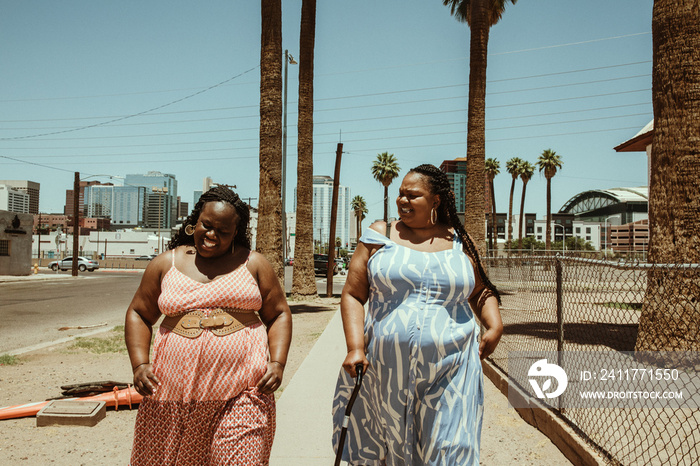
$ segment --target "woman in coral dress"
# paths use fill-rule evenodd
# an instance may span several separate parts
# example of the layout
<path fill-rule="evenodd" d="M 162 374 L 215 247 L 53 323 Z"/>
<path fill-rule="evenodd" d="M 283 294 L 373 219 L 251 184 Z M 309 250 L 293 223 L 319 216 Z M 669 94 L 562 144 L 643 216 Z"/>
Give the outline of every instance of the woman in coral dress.
<path fill-rule="evenodd" d="M 139 408 L 135 429 L 131 465 L 268 465 L 275 427 L 275 405 L 273 392 L 280 386 L 291 338 L 291 314 L 278 279 L 270 264 L 262 255 L 251 251 L 248 236 L 249 208 L 229 188 L 217 187 L 204 194 L 169 245 L 169 250 L 158 256 L 149 264 L 126 315 L 125 338 L 134 374 L 134 387 L 145 397 Z M 153 327 L 163 314 L 164 317 L 155 335 L 152 360 L 150 350 Z"/>

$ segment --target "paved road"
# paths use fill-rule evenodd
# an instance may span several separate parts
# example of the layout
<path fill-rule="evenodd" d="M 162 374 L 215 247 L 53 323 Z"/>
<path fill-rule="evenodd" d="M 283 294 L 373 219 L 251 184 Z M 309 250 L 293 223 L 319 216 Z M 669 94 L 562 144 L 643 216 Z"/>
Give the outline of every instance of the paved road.
<path fill-rule="evenodd" d="M 36 345 L 52 343 L 68 337 L 88 334 L 123 324 L 126 309 L 141 279 L 141 273 L 114 273 L 97 271 L 93 273 L 82 273 L 76 278 L 71 277 L 69 272 L 59 273 L 56 279 L 44 280 L 28 280 L 1 284 L 0 319 L 2 323 L 3 337 L 0 341 L 0 353 L 9 352 Z M 59 330 L 62 327 L 79 327 L 90 327 L 92 328 Z"/>
<path fill-rule="evenodd" d="M 80 273 L 78 277 L 71 277 L 70 271 L 58 272 L 42 271 L 38 280 L 33 277 L 14 282 L 0 283 L 0 327 L 4 336 L 0 340 L 0 353 L 21 353 L 67 340 L 76 336 L 85 336 L 123 324 L 125 312 L 142 277 L 142 271 L 130 271 L 100 270 L 92 273 L 86 272 Z M 334 294 L 339 296 L 345 281 L 345 276 L 337 275 L 334 279 Z M 316 277 L 319 295 L 325 296 L 327 284 L 325 277 Z M 292 267 L 287 267 L 285 285 L 287 293 L 291 290 Z M 63 327 L 72 327 L 66 330 L 58 330 Z"/>

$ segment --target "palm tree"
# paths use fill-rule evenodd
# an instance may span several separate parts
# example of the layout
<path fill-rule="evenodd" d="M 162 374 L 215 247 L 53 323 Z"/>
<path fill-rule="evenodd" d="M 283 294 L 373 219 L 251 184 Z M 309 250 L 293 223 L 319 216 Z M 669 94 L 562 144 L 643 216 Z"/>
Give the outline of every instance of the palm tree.
<path fill-rule="evenodd" d="M 261 10 L 262 32 L 261 36 L 260 117 L 260 137 L 259 160 L 260 165 L 259 188 L 258 223 L 256 243 L 256 249 L 267 257 L 281 282 L 284 283 L 284 269 L 282 241 L 282 204 L 281 200 L 282 136 L 282 25 L 281 0 L 261 1 Z"/>
<path fill-rule="evenodd" d="M 492 244 L 489 245 L 490 249 L 494 249 L 497 248 L 497 236 L 496 213 L 494 182 L 495 176 L 500 173 L 500 163 L 494 158 L 489 158 L 485 160 L 485 175 L 489 183 L 489 187 L 491 203 L 491 212 Z"/>
<path fill-rule="evenodd" d="M 388 223 L 388 188 L 394 179 L 398 177 L 400 168 L 394 155 L 386 152 L 378 154 L 377 158 L 373 163 L 371 170 L 373 177 L 384 186 L 384 221 Z"/>
<path fill-rule="evenodd" d="M 361 226 L 362 220 L 366 217 L 365 215 L 368 211 L 365 200 L 362 196 L 357 195 L 352 199 L 351 204 L 351 208 L 354 212 L 356 217 L 356 228 L 358 239 L 362 232 Z"/>
<path fill-rule="evenodd" d="M 313 111 L 314 57 L 316 0 L 303 0 L 301 15 L 299 69 L 298 135 L 297 194 L 294 260 L 291 295 L 299 300 L 319 295 L 315 279 L 313 233 Z"/>
<path fill-rule="evenodd" d="M 506 170 L 512 177 L 512 181 L 510 190 L 509 203 L 508 219 L 507 238 L 507 244 L 510 244 L 512 237 L 512 219 L 513 199 L 514 193 L 515 183 L 520 173 L 520 167 L 523 162 L 523 160 L 517 157 L 513 157 L 506 162 Z"/>
<path fill-rule="evenodd" d="M 649 206 L 649 261 L 656 263 L 674 263 L 697 264 L 700 260 L 700 243 L 697 233 L 700 229 L 699 205 L 700 199 L 700 160 L 697 140 L 700 109 L 700 74 L 686 71 L 700 69 L 700 35 L 698 29 L 700 14 L 696 0 L 654 0 L 652 23 L 653 49 L 652 98 L 654 113 L 654 131 L 651 154 Z M 689 270 L 671 267 L 653 269 L 649 272 L 635 350 L 640 351 L 654 351 L 659 357 L 677 352 L 696 352 L 700 350 L 700 339 L 698 333 L 700 326 L 698 275 Z"/>
<path fill-rule="evenodd" d="M 554 150 L 548 149 L 543 151 L 543 152 L 538 159 L 537 164 L 540 172 L 544 172 L 545 178 L 547 179 L 546 196 L 546 210 L 547 214 L 546 233 L 546 251 L 550 251 L 551 245 L 551 180 L 555 175 L 558 169 L 561 169 L 562 165 L 561 156 L 557 155 Z"/>
<path fill-rule="evenodd" d="M 523 224 L 524 212 L 525 198 L 526 188 L 527 184 L 534 174 L 535 167 L 529 162 L 523 161 L 520 167 L 520 177 L 523 183 L 521 202 L 520 208 L 519 227 L 519 238 L 518 249 L 522 251 L 523 239 Z"/>
<path fill-rule="evenodd" d="M 483 190 L 485 151 L 485 120 L 486 78 L 488 43 L 490 28 L 500 20 L 508 2 L 515 4 L 517 0 L 443 0 L 443 5 L 450 7 L 451 13 L 458 21 L 468 23 L 470 30 L 470 52 L 469 97 L 467 123 L 467 161 L 465 207 L 465 224 L 481 253 L 485 244 L 485 215 L 483 205 Z"/>

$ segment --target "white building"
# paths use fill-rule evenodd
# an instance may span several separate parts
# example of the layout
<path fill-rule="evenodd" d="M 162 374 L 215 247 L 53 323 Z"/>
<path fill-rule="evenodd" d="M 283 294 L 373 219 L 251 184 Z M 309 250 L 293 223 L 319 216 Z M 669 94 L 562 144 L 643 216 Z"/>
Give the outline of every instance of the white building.
<path fill-rule="evenodd" d="M 0 210 L 17 213 L 29 213 L 30 207 L 30 195 L 27 193 L 8 185 L 0 184 Z"/>
<path fill-rule="evenodd" d="M 331 210 L 333 187 L 333 179 L 328 176 L 317 176 L 313 176 L 313 233 L 314 241 L 325 245 L 329 242 Z M 350 207 L 351 199 L 350 188 L 338 185 L 338 196 L 337 215 L 335 236 L 340 238 L 342 247 L 350 246 L 350 225 L 352 212 Z M 295 191 L 295 206 L 296 204 L 296 189 Z"/>

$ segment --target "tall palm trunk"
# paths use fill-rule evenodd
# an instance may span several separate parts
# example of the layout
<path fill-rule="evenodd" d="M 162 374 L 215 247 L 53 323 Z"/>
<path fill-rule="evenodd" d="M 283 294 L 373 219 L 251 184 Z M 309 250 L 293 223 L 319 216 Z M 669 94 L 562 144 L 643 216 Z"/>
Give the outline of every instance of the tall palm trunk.
<path fill-rule="evenodd" d="M 299 298 L 317 296 L 317 287 L 315 279 L 313 240 L 313 86 L 316 0 L 302 0 L 299 59 L 299 93 L 298 116 L 298 164 L 296 220 L 294 262 L 293 266 L 292 295 Z"/>
<path fill-rule="evenodd" d="M 388 199 L 388 184 L 384 184 L 384 222 L 388 222 L 388 217 L 389 213 L 388 209 L 389 204 Z"/>
<path fill-rule="evenodd" d="M 511 249 L 512 233 L 513 229 L 512 224 L 512 219 L 513 201 L 515 184 L 517 175 L 512 178 L 512 181 L 510 190 L 509 203 L 508 219 L 507 236 L 507 240 L 508 248 Z"/>
<path fill-rule="evenodd" d="M 486 0 L 471 0 L 470 42 L 470 61 L 467 136 L 466 183 L 465 202 L 465 227 L 473 239 L 481 254 L 485 254 L 485 214 L 484 210 L 485 148 L 485 110 L 487 55 L 489 32 L 489 26 Z"/>
<path fill-rule="evenodd" d="M 491 203 L 491 223 L 493 244 L 492 245 L 492 253 L 495 258 L 498 247 L 498 234 L 497 223 L 496 218 L 497 212 L 495 200 L 495 190 L 493 178 L 489 180 Z"/>
<path fill-rule="evenodd" d="M 545 175 L 547 181 L 546 188 L 546 227 L 545 250 L 549 253 L 551 246 L 551 224 L 552 220 L 551 213 L 551 178 L 553 177 Z"/>
<path fill-rule="evenodd" d="M 284 270 L 282 244 L 282 204 L 281 200 L 282 132 L 282 76 L 281 72 L 282 58 L 282 31 L 281 0 L 262 0 L 261 5 L 261 19 L 262 23 L 261 46 L 260 115 L 260 168 L 258 221 L 256 249 L 268 259 L 281 282 L 284 283 Z"/>
<path fill-rule="evenodd" d="M 524 210 L 525 200 L 527 181 L 523 181 L 523 185 L 522 192 L 520 208 L 519 225 L 519 234 L 518 249 L 522 251 L 523 245 L 523 224 Z"/>
<path fill-rule="evenodd" d="M 700 71 L 700 9 L 696 0 L 654 0 L 652 25 L 653 47 L 652 97 L 654 110 L 654 134 L 652 144 L 649 207 L 649 223 L 650 231 L 649 260 L 656 263 L 700 263 L 700 237 L 697 233 L 700 228 L 700 139 Z M 651 270 L 647 278 L 647 288 L 640 318 L 636 351 L 700 351 L 700 278 L 696 269 L 660 268 Z"/>

